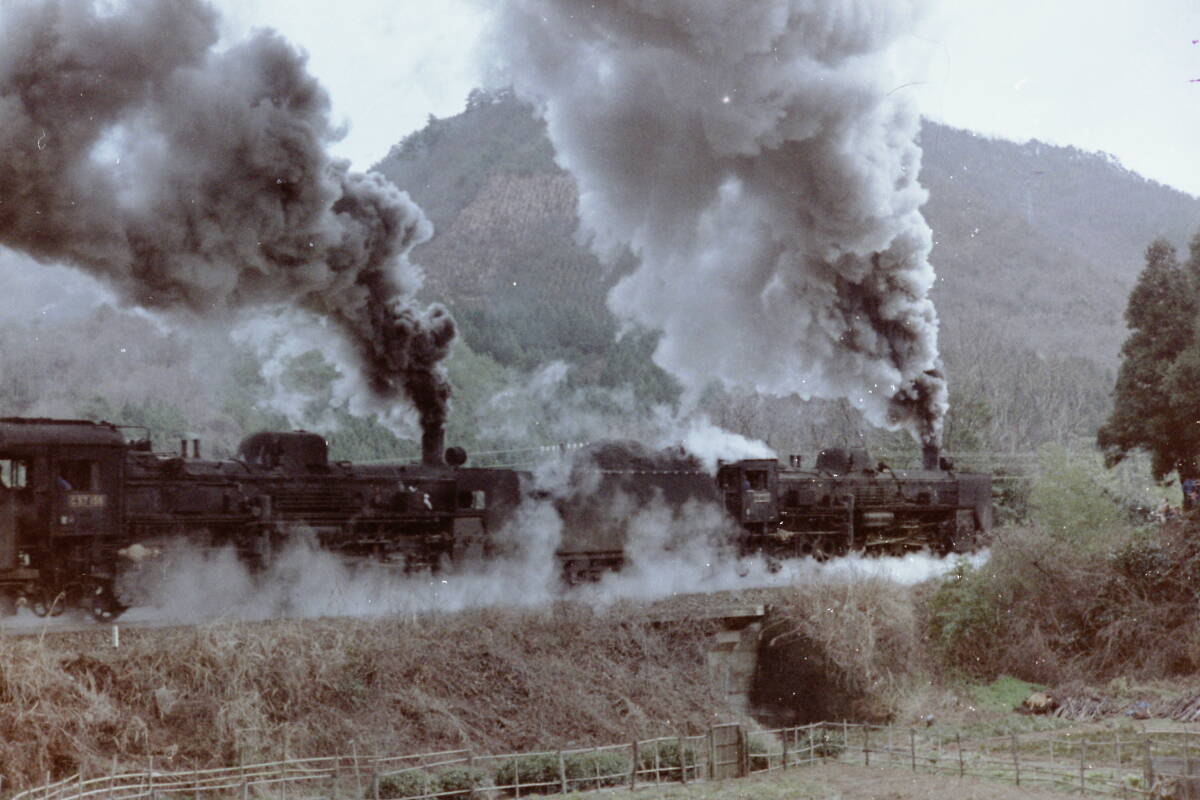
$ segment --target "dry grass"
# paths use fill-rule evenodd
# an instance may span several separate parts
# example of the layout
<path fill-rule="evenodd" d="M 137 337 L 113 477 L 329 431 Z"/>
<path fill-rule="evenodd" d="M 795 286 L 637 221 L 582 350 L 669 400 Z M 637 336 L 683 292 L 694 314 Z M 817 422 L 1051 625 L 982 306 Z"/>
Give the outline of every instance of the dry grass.
<path fill-rule="evenodd" d="M 1200 528 L 1189 521 L 1145 531 L 1102 531 L 1083 539 L 1054 536 L 1035 529 L 1004 531 L 993 544 L 991 560 L 979 570 L 967 570 L 923 599 L 924 625 L 945 669 L 990 679 L 1002 673 L 1045 684 L 1098 683 L 1122 676 L 1143 680 L 1191 674 L 1200 668 L 1200 604 L 1194 587 L 1200 584 Z"/>
<path fill-rule="evenodd" d="M 0 767 L 5 790 L 75 773 L 104 774 L 113 766 L 144 766 L 152 756 L 161 768 L 183 768 L 342 752 L 397 753 L 464 747 L 493 752 L 577 743 L 605 743 L 671 731 L 700 732 L 721 702 L 710 687 L 704 665 L 704 629 L 680 624 L 658 629 L 610 614 L 602 619 L 585 610 L 563 607 L 541 613 L 489 610 L 411 620 L 331 620 L 228 624 L 182 629 L 123 631 L 121 649 L 113 649 L 103 633 L 0 638 Z"/>
<path fill-rule="evenodd" d="M 759 695 L 762 702 L 773 698 L 793 708 L 794 714 L 784 721 L 798 723 L 842 719 L 885 721 L 894 718 L 901 700 L 912 691 L 922 673 L 917 622 L 909 589 L 887 580 L 864 576 L 850 579 L 823 579 L 800 586 L 776 608 L 764 632 L 765 648 L 761 655 L 761 685 L 768 696 Z"/>

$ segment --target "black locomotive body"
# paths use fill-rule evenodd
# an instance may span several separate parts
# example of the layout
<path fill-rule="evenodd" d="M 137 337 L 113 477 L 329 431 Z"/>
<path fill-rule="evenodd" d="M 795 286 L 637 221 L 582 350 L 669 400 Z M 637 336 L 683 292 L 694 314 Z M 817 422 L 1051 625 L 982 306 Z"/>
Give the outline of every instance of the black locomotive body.
<path fill-rule="evenodd" d="M 406 570 L 432 568 L 474 557 L 485 560 L 496 554 L 495 536 L 523 501 L 548 498 L 527 492 L 528 474 L 508 469 L 468 468 L 464 452 L 453 448 L 440 456 L 441 441 L 426 440 L 421 463 L 329 461 L 324 438 L 304 431 L 256 433 L 244 440 L 235 459 L 200 459 L 198 442 L 182 442 L 178 454 L 152 453 L 148 439 L 129 441 L 116 425 L 88 421 L 0 418 L 0 600 L 10 607 L 23 600 L 39 615 L 81 605 L 103 621 L 124 611 L 117 580 L 150 564 L 162 550 L 184 543 L 203 548 L 231 548 L 252 568 L 269 564 L 273 554 L 299 536 L 344 557 L 394 564 Z M 701 510 L 711 529 L 714 518 L 726 544 L 742 554 L 763 553 L 772 557 L 929 549 L 939 552 L 970 549 L 977 534 L 991 529 L 990 477 L 955 473 L 945 460 L 908 473 L 868 464 L 863 452 L 824 451 L 811 470 L 761 459 L 721 464 L 715 478 L 682 450 L 654 451 L 634 443 L 604 443 L 576 458 L 566 494 L 556 501 L 564 528 L 557 556 L 568 581 L 623 567 L 631 546 L 629 523 L 649 508 Z M 690 530 L 670 547 L 696 546 Z"/>
<path fill-rule="evenodd" d="M 803 468 L 799 456 L 791 456 L 787 467 L 773 459 L 749 459 L 719 464 L 715 478 L 693 457 L 678 449 L 654 451 L 636 442 L 609 442 L 581 451 L 572 472 L 566 497 L 558 505 L 565 526 L 559 556 L 569 579 L 625 564 L 631 542 L 638 534 L 628 526 L 637 515 L 655 506 L 678 509 L 690 503 L 720 507 L 726 514 L 717 524 L 726 534 L 721 541 L 740 556 L 762 554 L 773 560 L 800 556 L 829 557 L 857 551 L 874 556 L 928 550 L 938 555 L 973 550 L 992 525 L 991 477 L 987 475 L 955 472 L 951 461 L 926 451 L 921 470 L 893 470 L 881 463 L 871 463 L 864 449 L 829 449 L 821 451 L 812 468 Z M 663 521 L 690 528 L 694 536 L 713 534 L 713 514 L 694 513 Z"/>
<path fill-rule="evenodd" d="M 23 599 L 37 614 L 54 614 L 69 606 L 84 606 L 100 619 L 113 618 L 123 610 L 115 585 L 118 576 L 181 541 L 199 547 L 231 547 L 251 567 L 262 565 L 292 538 L 303 535 L 330 552 L 398 564 L 407 569 L 431 567 L 475 553 L 487 557 L 492 532 L 520 501 L 520 476 L 512 471 L 455 467 L 429 454 L 420 464 L 329 462 L 324 438 L 309 432 L 259 433 L 244 439 L 234 460 L 201 460 L 198 442 L 183 442 L 178 456 L 151 452 L 149 440 L 128 443 L 117 426 L 82 421 L 7 418 L 0 421 L 0 593 L 7 605 Z"/>
<path fill-rule="evenodd" d="M 774 557 L 838 555 L 854 550 L 875 554 L 927 549 L 939 554 L 974 550 L 979 536 L 990 531 L 992 524 L 991 476 L 955 473 L 949 459 L 927 458 L 921 470 L 893 470 L 881 463 L 871 464 L 865 449 L 831 449 L 821 451 L 813 467 L 805 469 L 794 455 L 787 467 L 774 460 L 747 460 L 721 466 L 717 476 L 727 511 L 743 527 L 742 552 L 763 552 Z"/>

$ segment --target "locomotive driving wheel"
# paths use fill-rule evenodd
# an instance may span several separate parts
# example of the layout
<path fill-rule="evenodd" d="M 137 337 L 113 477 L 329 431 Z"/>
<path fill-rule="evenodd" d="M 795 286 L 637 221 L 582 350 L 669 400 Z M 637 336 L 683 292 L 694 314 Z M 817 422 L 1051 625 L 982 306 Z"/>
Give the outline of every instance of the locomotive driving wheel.
<path fill-rule="evenodd" d="M 121 615 L 128 607 L 119 602 L 111 582 L 97 582 L 88 593 L 88 602 L 87 609 L 95 620 L 99 622 L 111 622 Z"/>
<path fill-rule="evenodd" d="M 66 603 L 66 592 L 52 592 L 48 590 L 38 593 L 29 599 L 29 609 L 38 617 L 56 617 L 61 615 L 65 609 Z"/>

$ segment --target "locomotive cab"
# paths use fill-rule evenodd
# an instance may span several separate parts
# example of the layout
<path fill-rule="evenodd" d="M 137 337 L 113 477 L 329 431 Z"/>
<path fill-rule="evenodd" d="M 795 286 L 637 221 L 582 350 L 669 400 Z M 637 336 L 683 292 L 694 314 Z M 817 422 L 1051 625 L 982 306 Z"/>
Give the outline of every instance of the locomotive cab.
<path fill-rule="evenodd" d="M 55 612 L 76 595 L 101 597 L 106 605 L 112 598 L 112 573 L 102 565 L 111 563 L 110 552 L 119 531 L 119 497 L 125 444 L 121 433 L 113 426 L 80 421 L 0 419 L 0 559 L 0 591 L 9 603 L 23 597 L 36 612 Z"/>
<path fill-rule="evenodd" d="M 778 516 L 776 501 L 779 485 L 779 463 L 771 459 L 750 459 L 722 465 L 718 473 L 718 482 L 724 495 L 727 511 L 743 525 L 760 528 L 777 520 Z"/>

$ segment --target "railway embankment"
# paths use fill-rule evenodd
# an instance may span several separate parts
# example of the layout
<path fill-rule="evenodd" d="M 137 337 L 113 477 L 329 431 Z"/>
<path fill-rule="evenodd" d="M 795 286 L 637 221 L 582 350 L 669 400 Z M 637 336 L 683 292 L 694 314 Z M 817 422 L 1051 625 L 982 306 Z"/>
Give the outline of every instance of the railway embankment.
<path fill-rule="evenodd" d="M 356 751 L 364 754 L 469 749 L 486 753 L 603 744 L 640 737 L 700 734 L 715 722 L 745 721 L 779 706 L 793 720 L 801 697 L 824 697 L 840 686 L 854 688 L 828 653 L 821 656 L 819 676 L 812 667 L 795 670 L 793 682 L 777 669 L 767 692 L 759 683 L 758 656 L 766 643 L 798 641 L 787 617 L 796 589 L 775 589 L 707 596 L 691 595 L 648 604 L 619 604 L 599 611 L 566 603 L 536 610 L 492 609 L 369 620 L 350 618 L 217 623 L 171 628 L 123 627 L 115 641 L 110 626 L 0 637 L 0 793 L 76 774 L 101 775 L 127 768 L 191 769 Z M 858 709 L 832 706 L 827 698 L 806 711 L 844 717 Z M 810 630 L 805 652 L 814 659 Z"/>
<path fill-rule="evenodd" d="M 678 621 L 670 625 L 646 625 L 644 609 L 611 609 L 603 614 L 563 605 L 538 611 L 491 610 L 379 620 L 335 619 L 210 624 L 192 627 L 122 630 L 119 647 L 113 648 L 110 629 L 0 638 L 0 792 L 78 773 L 105 774 L 115 767 L 143 768 L 151 760 L 162 769 L 217 766 L 346 751 L 351 746 L 362 752 L 410 752 L 467 747 L 493 752 L 532 749 L 544 744 L 609 742 L 670 731 L 697 732 L 731 712 L 709 678 L 706 654 L 714 623 Z"/>
<path fill-rule="evenodd" d="M 699 734 L 717 722 L 755 718 L 773 728 L 823 720 L 956 724 L 967 734 L 1008 729 L 1017 695 L 986 709 L 974 689 L 1004 674 L 1046 686 L 1068 711 L 1071 697 L 1107 692 L 1136 710 L 1183 700 L 1178 683 L 1196 674 L 1196 575 L 1200 574 L 1200 536 L 1185 518 L 1153 527 L 1081 530 L 1005 529 L 994 539 L 987 563 L 963 563 L 945 577 L 911 587 L 867 575 L 815 578 L 791 587 L 719 596 L 688 595 L 650 604 L 617 604 L 600 610 L 564 603 L 536 609 L 489 609 L 376 619 L 349 618 L 216 623 L 174 628 L 123 628 L 116 648 L 109 628 L 0 637 L 0 793 L 73 775 L 106 775 L 121 769 L 188 769 L 349 752 L 394 753 L 463 749 L 495 753 L 582 747 L 658 736 Z"/>

